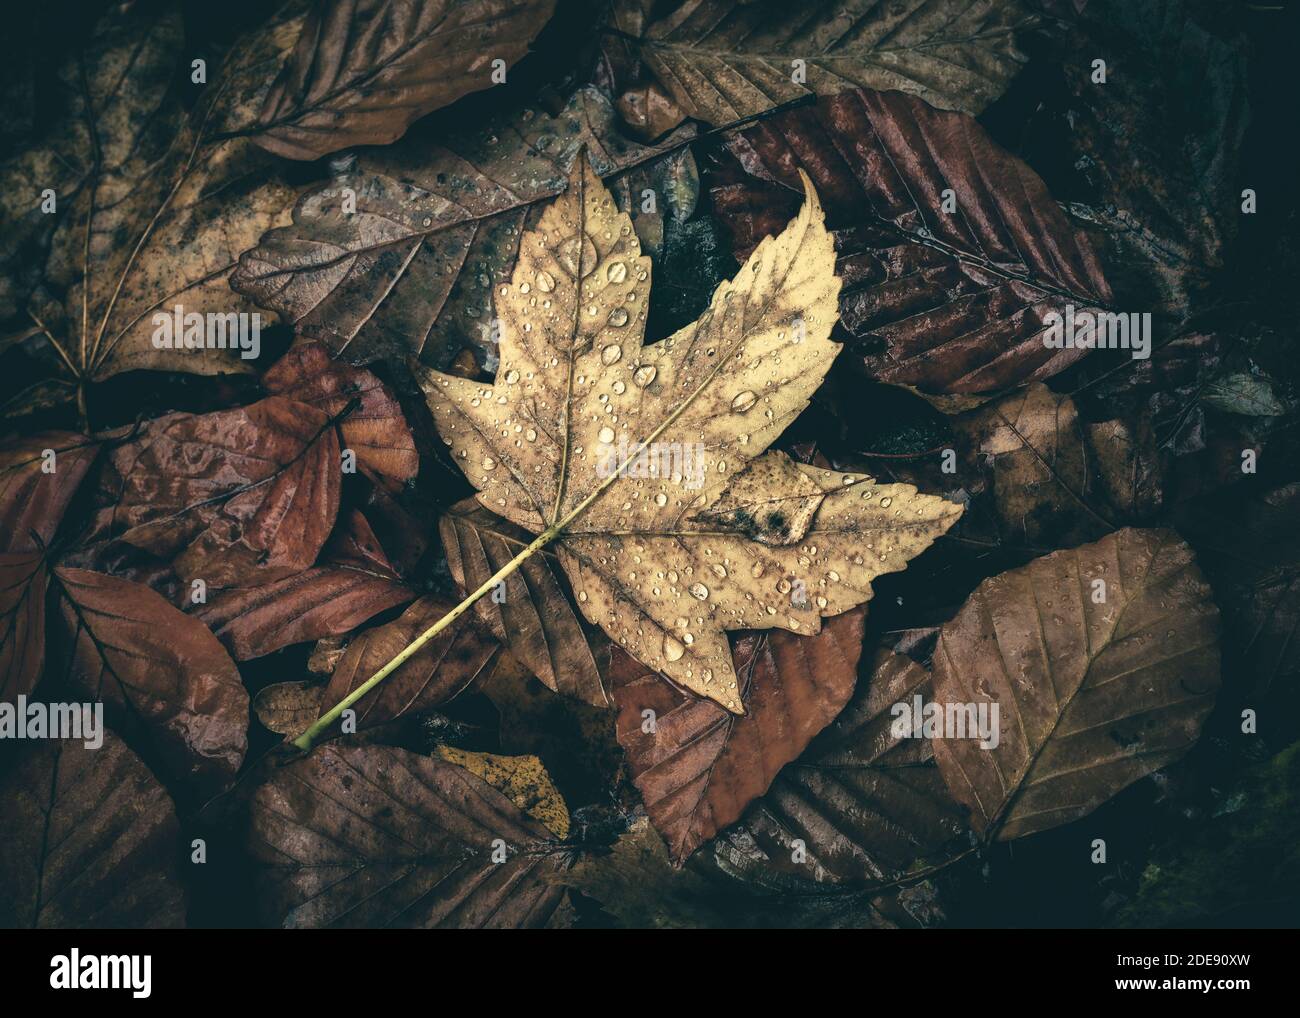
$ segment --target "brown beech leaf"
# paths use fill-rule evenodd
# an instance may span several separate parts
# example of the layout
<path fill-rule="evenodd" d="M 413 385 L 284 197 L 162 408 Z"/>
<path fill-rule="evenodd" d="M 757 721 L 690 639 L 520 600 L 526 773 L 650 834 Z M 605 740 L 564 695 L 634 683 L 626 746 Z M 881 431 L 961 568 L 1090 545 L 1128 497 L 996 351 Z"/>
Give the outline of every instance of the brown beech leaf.
<path fill-rule="evenodd" d="M 114 449 L 106 463 L 97 495 L 94 538 L 116 538 L 170 561 L 173 569 L 187 584 L 201 579 L 209 589 L 257 585 L 299 573 L 313 564 L 333 526 L 340 498 L 341 468 L 338 432 L 322 409 L 274 395 L 249 406 L 200 415 L 173 413 L 149 423 L 139 437 Z"/>
<path fill-rule="evenodd" d="M 67 507 L 98 452 L 99 443 L 72 432 L 54 431 L 25 436 L 8 443 L 0 452 L 0 552 L 28 551 L 50 544 Z"/>
<path fill-rule="evenodd" d="M 355 704 L 358 729 L 391 721 L 408 713 L 418 713 L 451 699 L 488 671 L 500 651 L 500 646 L 473 617 L 463 617 L 422 647 L 383 682 Z M 335 667 L 324 697 L 326 704 L 336 704 L 392 659 L 423 632 L 456 606 L 435 597 L 424 597 L 412 604 L 398 619 L 360 634 L 350 643 Z"/>
<path fill-rule="evenodd" d="M 380 745 L 360 746 L 332 743 L 282 769 L 255 793 L 251 806 L 250 848 L 258 869 L 259 907 L 267 921 L 284 927 L 533 928 L 544 925 L 561 900 L 562 889 L 545 881 L 564 858 L 549 831 L 482 779 L 451 763 Z M 494 849 L 505 843 L 506 862 L 494 862 Z"/>
<path fill-rule="evenodd" d="M 23 195 L 20 220 L 58 221 L 35 228 L 51 230 L 38 283 L 17 293 L 18 309 L 41 329 L 31 342 L 54 371 L 65 396 L 126 370 L 149 369 L 205 374 L 252 370 L 228 333 L 222 346 L 162 345 L 155 314 L 237 315 L 254 313 L 254 304 L 231 293 L 225 279 L 240 253 L 282 218 L 295 190 L 278 162 L 247 138 L 249 120 L 297 26 L 293 19 L 277 17 L 250 37 L 235 42 L 226 61 L 210 69 L 207 85 L 194 89 L 181 10 L 163 12 L 118 4 L 56 72 L 68 99 L 44 146 L 0 166 L 0 191 Z M 56 185 L 59 215 L 43 215 L 29 196 Z M 30 249 L 18 248 L 17 257 L 30 259 Z"/>
<path fill-rule="evenodd" d="M 555 0 L 320 0 L 306 19 L 292 55 L 267 94 L 259 119 L 257 143 L 274 154 L 309 161 L 350 146 L 387 144 L 402 136 L 416 119 L 471 92 L 492 87 L 496 69 L 517 63 L 554 12 Z"/>
<path fill-rule="evenodd" d="M 253 699 L 253 710 L 259 722 L 268 730 L 292 739 L 303 733 L 319 717 L 324 686 L 311 681 L 298 680 L 275 683 L 260 690 Z"/>
<path fill-rule="evenodd" d="M 246 753 L 249 699 L 235 665 L 214 635 L 199 620 L 182 614 L 147 587 L 118 578 L 79 569 L 55 567 L 59 609 L 70 660 L 68 679 L 77 695 L 104 702 L 111 721 L 128 739 L 137 738 L 153 750 L 145 755 L 164 767 L 163 776 L 203 796 L 218 793 L 235 777 Z"/>
<path fill-rule="evenodd" d="M 92 749 L 77 741 L 49 740 L 26 745 L 0 776 L 0 814 L 5 818 L 7 836 L 0 841 L 0 928 L 101 929 L 181 928 L 186 924 L 186 900 L 179 872 L 180 829 L 171 799 L 149 770 L 112 731 L 105 730 L 102 745 Z"/>
<path fill-rule="evenodd" d="M 45 636 L 45 597 L 48 581 L 48 571 L 43 553 L 34 552 L 0 552 L 0 677 L 0 702 L 16 703 L 16 696 L 30 694 L 41 678 L 44 662 Z"/>
<path fill-rule="evenodd" d="M 716 125 L 760 112 L 810 94 L 826 95 L 856 86 L 899 90 L 920 96 L 934 106 L 977 113 L 1000 96 L 1025 59 L 1015 45 L 1014 32 L 1037 21 L 1019 0 L 979 0 L 956 7 L 931 0 L 906 0 L 887 4 L 853 0 L 817 0 L 793 4 L 783 0 L 684 0 L 669 14 L 649 26 L 642 40 L 642 56 L 649 68 L 688 114 Z"/>
<path fill-rule="evenodd" d="M 977 739 L 934 739 L 934 754 L 952 795 L 969 808 L 975 828 L 986 837 L 1009 840 L 1076 820 L 1137 779 L 1177 759 L 1192 745 L 1213 705 L 1220 680 L 1219 613 L 1188 545 L 1170 531 L 1123 529 L 1087 546 L 1051 554 L 983 582 L 941 632 L 934 656 L 934 701 L 943 705 L 999 705 L 999 745 L 986 750 Z"/>
<path fill-rule="evenodd" d="M 326 348 L 316 343 L 304 343 L 293 347 L 263 377 L 263 384 L 268 392 L 315 406 L 331 417 L 339 416 L 353 399 L 359 399 L 359 406 L 343 419 L 339 428 L 343 447 L 355 451 L 357 464 L 363 472 L 391 490 L 398 490 L 418 474 L 419 460 L 413 436 L 397 400 L 372 372 L 332 360 Z"/>
<path fill-rule="evenodd" d="M 589 162 L 575 165 L 570 184 L 523 240 L 511 284 L 497 288 L 501 360 L 494 386 L 421 368 L 416 372 L 440 432 L 486 508 L 553 543 L 585 616 L 645 665 L 738 714 L 744 713 L 726 630 L 779 628 L 803 635 L 817 634 L 823 621 L 868 600 L 874 577 L 903 567 L 956 521 L 961 508 L 905 485 L 879 485 L 870 477 L 804 466 L 767 447 L 807 405 L 840 347 L 829 340 L 839 286 L 818 200 L 806 178 L 805 206 L 780 236 L 763 240 L 732 282 L 721 283 L 701 318 L 658 344 L 643 344 L 651 271 L 627 216 L 619 212 Z"/>
<path fill-rule="evenodd" d="M 932 109 L 921 100 L 898 92 L 852 90 L 819 99 L 816 106 L 776 115 L 729 140 L 739 166 L 724 167 L 713 184 L 714 207 L 733 232 L 738 253 L 744 253 L 795 209 L 801 168 L 811 176 L 826 205 L 828 226 L 834 231 L 841 279 L 840 322 L 850 337 L 853 360 L 875 379 L 915 387 L 928 393 L 983 394 L 1051 376 L 1086 354 L 1088 349 L 1047 347 L 1045 317 L 1072 304 L 1077 314 L 1110 304 L 1111 293 L 1089 239 L 1066 219 L 1032 169 L 997 146 L 967 114 Z M 943 193 L 951 188 L 956 213 L 942 212 Z"/>
<path fill-rule="evenodd" d="M 798 760 L 784 767 L 768 791 L 736 826 L 725 832 L 713 846 L 717 862 L 726 870 L 767 886 L 781 886 L 784 881 L 841 884 L 877 883 L 896 879 L 920 860 L 939 861 L 955 852 L 966 829 L 959 807 L 947 791 L 925 740 L 904 738 L 892 732 L 894 704 L 909 703 L 917 694 L 929 699 L 930 677 L 924 668 L 902 655 L 882 650 L 872 659 L 870 681 L 861 684 L 849 704 Z M 804 861 L 793 862 L 797 840 L 803 843 Z"/>
<path fill-rule="evenodd" d="M 765 793 L 782 767 L 799 756 L 810 742 L 842 709 L 855 688 L 866 610 L 859 607 L 827 621 L 819 634 L 804 639 L 784 632 L 742 635 L 733 652 L 747 713 L 742 717 L 734 716 L 711 701 L 685 695 L 616 647 L 610 666 L 611 691 L 618 709 L 617 734 L 650 818 L 664 838 L 674 861 L 680 864 L 702 844 L 739 818 L 752 801 Z"/>
<path fill-rule="evenodd" d="M 603 176 L 656 158 L 671 147 L 672 140 L 659 147 L 640 146 L 619 136 L 611 103 L 593 88 L 585 88 L 555 117 L 529 109 L 496 118 L 473 130 L 418 132 L 396 149 L 366 152 L 324 188 L 303 193 L 294 208 L 292 225 L 273 230 L 242 255 L 230 287 L 293 322 L 298 336 L 323 342 L 335 355 L 356 363 L 413 353 L 432 366 L 446 366 L 463 348 L 477 346 L 494 356 L 492 297 L 494 286 L 510 278 L 525 225 L 536 219 L 538 203 L 560 192 L 578 151 L 585 145 Z M 355 195 L 355 212 L 344 212 L 345 188 Z"/>
<path fill-rule="evenodd" d="M 474 605 L 480 618 L 521 663 L 550 689 L 602 707 L 609 703 L 591 641 L 566 595 L 561 571 L 548 555 L 533 556 L 505 580 L 504 599 L 482 598 Z M 475 590 L 528 545 L 533 537 L 523 529 L 483 509 L 472 497 L 454 505 L 440 520 L 439 527 L 451 576 L 467 591 Z"/>
<path fill-rule="evenodd" d="M 348 634 L 372 617 L 416 597 L 387 562 L 365 518 L 354 509 L 347 530 L 328 545 L 319 565 L 261 586 L 223 591 L 194 609 L 193 614 L 204 622 L 238 662 L 264 656 L 288 645 Z M 369 555 L 356 555 L 354 548 L 358 543 L 371 550 Z"/>

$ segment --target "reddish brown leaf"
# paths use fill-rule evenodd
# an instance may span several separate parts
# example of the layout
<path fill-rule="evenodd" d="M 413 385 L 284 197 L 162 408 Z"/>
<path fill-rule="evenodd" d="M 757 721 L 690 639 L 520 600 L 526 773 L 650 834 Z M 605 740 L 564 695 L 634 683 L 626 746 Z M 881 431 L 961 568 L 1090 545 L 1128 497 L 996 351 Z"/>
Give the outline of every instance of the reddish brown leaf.
<path fill-rule="evenodd" d="M 409 713 L 427 710 L 455 696 L 488 670 L 501 648 L 473 617 L 465 616 L 430 641 L 355 705 L 358 729 L 387 722 Z M 332 707 L 398 654 L 421 633 L 453 608 L 455 604 L 427 596 L 409 607 L 397 620 L 361 634 L 350 644 L 335 669 L 322 701 L 326 709 Z"/>
<path fill-rule="evenodd" d="M 100 445 L 84 436 L 69 432 L 44 432 L 14 440 L 0 451 L 0 552 L 31 550 L 50 543 L 69 503 L 97 454 Z"/>
<path fill-rule="evenodd" d="M 59 607 L 70 657 L 69 679 L 77 695 L 104 701 L 113 723 L 129 738 L 138 737 L 170 778 L 202 795 L 218 792 L 236 775 L 246 752 L 249 700 L 236 667 L 220 643 L 199 620 L 182 614 L 147 587 L 115 577 L 59 566 L 53 571 L 59 586 Z"/>
<path fill-rule="evenodd" d="M 416 594 L 403 584 L 389 565 L 363 516 L 354 510 L 349 527 L 328 546 L 320 565 L 263 586 L 225 591 L 206 604 L 197 606 L 193 614 L 204 622 L 239 662 L 263 656 L 291 644 L 347 634 L 375 615 L 412 599 Z"/>
<path fill-rule="evenodd" d="M 617 733 L 652 822 L 664 837 L 674 861 L 682 863 L 698 846 L 741 817 L 748 804 L 765 793 L 782 767 L 799 756 L 811 740 L 839 713 L 853 692 L 862 645 L 865 607 L 825 620 L 819 633 L 805 637 L 779 630 L 764 634 L 744 634 L 733 651 L 747 714 L 736 717 L 714 703 L 685 694 L 616 647 L 613 653 L 610 680 L 618 712 Z"/>
<path fill-rule="evenodd" d="M 357 463 L 364 473 L 392 490 L 397 490 L 418 473 L 419 459 L 413 436 L 396 399 L 372 372 L 332 360 L 327 349 L 319 343 L 309 342 L 294 347 L 263 376 L 263 383 L 267 391 L 315 406 L 331 417 L 339 416 L 355 397 L 361 404 L 343 419 L 340 428 L 343 445 L 356 453 Z"/>
<path fill-rule="evenodd" d="M 976 121 L 962 113 L 935 110 L 913 95 L 857 89 L 822 98 L 815 105 L 768 119 L 728 142 L 740 165 L 725 167 L 712 186 L 716 209 L 732 231 L 741 255 L 795 214 L 801 192 L 797 170 L 806 169 L 816 186 L 837 242 L 841 327 L 847 331 L 859 363 L 871 377 L 936 393 L 986 393 L 1055 374 L 1087 353 L 1086 348 L 1054 349 L 1044 345 L 1045 315 L 1073 303 L 1077 313 L 1110 303 L 1111 292 L 1088 238 L 1069 224 L 1040 179 L 1025 163 L 995 145 Z M 940 206 L 946 189 L 953 191 L 957 211 L 946 215 Z"/>
<path fill-rule="evenodd" d="M 255 141 L 270 151 L 287 158 L 310 160 L 350 146 L 387 144 L 402 136 L 413 121 L 469 93 L 493 86 L 494 60 L 511 65 L 521 58 L 554 11 L 555 0 L 323 0 L 308 16 L 291 57 L 266 97 Z"/>
<path fill-rule="evenodd" d="M 532 928 L 544 925 L 563 895 L 563 889 L 545 879 L 562 857 L 546 827 L 525 814 L 498 790 L 457 765 L 394 748 L 333 743 L 282 769 L 252 799 L 250 847 L 259 869 L 259 905 L 267 921 L 287 927 Z M 494 842 L 505 842 L 507 861 L 493 862 Z"/>
<path fill-rule="evenodd" d="M 536 555 L 505 580 L 504 601 L 489 597 L 480 599 L 475 606 L 480 617 L 510 652 L 550 689 L 602 707 L 609 706 L 590 640 L 603 638 L 588 635 L 565 594 L 558 570 L 547 555 Z M 478 588 L 533 540 L 533 535 L 480 507 L 472 497 L 457 504 L 440 520 L 439 527 L 451 575 L 467 592 Z"/>
<path fill-rule="evenodd" d="M 168 560 L 186 583 L 200 578 L 210 588 L 257 585 L 298 573 L 313 564 L 333 526 L 340 501 L 341 465 L 337 432 L 324 411 L 280 396 L 273 396 L 250 406 L 201 415 L 172 414 L 152 422 L 138 438 L 113 450 L 101 479 L 93 538 L 118 538 Z"/>
<path fill-rule="evenodd" d="M 0 815 L 5 819 L 6 837 L 0 840 L 0 928 L 107 929 L 174 928 L 185 926 L 186 901 L 177 866 L 180 830 L 171 799 L 149 770 L 112 731 L 104 731 L 102 746 L 92 749 L 77 741 L 48 740 L 25 745 L 18 760 L 0 776 Z"/>
<path fill-rule="evenodd" d="M 0 552 L 0 680 L 0 702 L 15 703 L 17 696 L 31 693 L 40 679 L 44 663 L 44 604 L 48 575 L 43 554 L 36 552 Z"/>

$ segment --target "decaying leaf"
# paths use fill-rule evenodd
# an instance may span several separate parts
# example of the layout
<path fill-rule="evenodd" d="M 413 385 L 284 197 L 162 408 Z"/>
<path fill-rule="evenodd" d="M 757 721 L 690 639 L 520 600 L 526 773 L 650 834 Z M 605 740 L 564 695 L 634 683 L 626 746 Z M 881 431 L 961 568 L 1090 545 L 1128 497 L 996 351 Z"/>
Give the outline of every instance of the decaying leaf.
<path fill-rule="evenodd" d="M 293 224 L 271 231 L 241 257 L 230 287 L 292 321 L 298 336 L 321 341 L 336 355 L 355 363 L 414 353 L 426 363 L 443 368 L 464 347 L 494 353 L 493 288 L 510 277 L 523 231 L 536 217 L 538 203 L 560 192 L 578 152 L 585 146 L 603 176 L 661 156 L 675 141 L 651 148 L 629 142 L 617 133 L 612 106 L 596 89 L 580 89 L 560 115 L 552 116 L 530 109 L 493 119 L 476 129 L 414 133 L 400 148 L 366 152 L 325 187 L 303 193 L 293 209 Z M 355 196 L 355 211 L 346 211 L 347 190 Z"/>
<path fill-rule="evenodd" d="M 7 443 L 0 451 L 0 552 L 26 551 L 49 545 L 73 495 L 95 459 L 99 449 L 98 443 L 71 432 L 42 432 Z"/>
<path fill-rule="evenodd" d="M 714 844 L 714 855 L 723 869 L 768 887 L 883 883 L 899 878 L 921 861 L 938 862 L 959 848 L 965 828 L 959 807 L 946 790 L 927 741 L 894 733 L 895 705 L 930 693 L 930 677 L 924 668 L 902 655 L 882 650 L 871 663 L 870 680 L 861 684 L 847 707 L 798 760 L 784 767 L 765 796 Z"/>
<path fill-rule="evenodd" d="M 259 870 L 259 905 L 266 919 L 287 927 L 382 927 L 529 928 L 543 926 L 562 898 L 562 889 L 544 880 L 563 860 L 550 832 L 486 782 L 454 764 L 387 747 L 329 744 L 278 772 L 252 799 L 250 848 Z"/>
<path fill-rule="evenodd" d="M 310 681 L 298 680 L 276 683 L 261 689 L 253 699 L 253 708 L 258 721 L 268 730 L 292 739 L 306 731 L 319 715 L 324 686 Z"/>
<path fill-rule="evenodd" d="M 548 556 L 533 556 L 504 581 L 503 596 L 482 598 L 475 605 L 480 617 L 509 651 L 549 688 L 602 707 L 609 703 L 589 638 L 564 591 L 557 567 Z M 451 575 L 468 592 L 478 588 L 529 544 L 533 537 L 521 528 L 483 509 L 474 499 L 468 499 L 452 507 L 440 520 L 439 526 Z"/>
<path fill-rule="evenodd" d="M 180 829 L 169 795 L 113 731 L 103 731 L 103 746 L 88 749 L 82 742 L 53 739 L 26 744 L 0 777 L 0 812 L 5 818 L 7 836 L 0 841 L 0 928 L 99 929 L 180 928 L 186 923 L 186 899 L 179 873 Z"/>
<path fill-rule="evenodd" d="M 542 824 L 558 838 L 563 839 L 569 835 L 570 819 L 568 809 L 541 760 L 535 756 L 514 757 L 472 752 L 444 745 L 436 748 L 438 758 L 466 769 L 506 795 L 520 810 Z"/>
<path fill-rule="evenodd" d="M 1171 531 L 1124 529 L 1084 547 L 1053 553 L 982 583 L 955 618 L 943 626 L 934 655 L 934 700 L 945 710 L 999 708 L 999 745 L 985 749 L 977 738 L 934 739 L 934 755 L 952 795 L 970 809 L 973 826 L 987 837 L 1009 840 L 1079 819 L 1132 782 L 1178 758 L 1195 741 L 1219 686 L 1219 613 L 1189 547 Z"/>
<path fill-rule="evenodd" d="M 767 447 L 807 404 L 839 347 L 829 340 L 840 282 L 833 274 L 833 250 L 816 195 L 805 177 L 805 206 L 781 235 L 761 242 L 733 281 L 720 285 L 703 317 L 660 343 L 643 346 L 651 270 L 626 215 L 619 213 L 590 163 L 576 163 L 568 188 L 523 239 L 511 282 L 497 287 L 501 361 L 493 386 L 421 368 L 418 373 L 440 434 L 475 487 L 482 505 L 532 533 L 549 533 L 585 616 L 638 659 L 694 693 L 743 714 L 726 630 L 781 628 L 807 636 L 820 631 L 821 621 L 868 600 L 872 578 L 903 567 L 956 521 L 960 508 L 905 485 L 879 485 L 871 478 L 800 465 Z"/>
<path fill-rule="evenodd" d="M 222 591 L 192 611 L 214 632 L 238 662 L 260 657 L 291 644 L 348 634 L 376 615 L 413 599 L 416 593 L 405 585 L 389 564 L 362 513 L 353 510 L 346 529 L 327 545 L 319 564 L 294 575 L 259 586 Z M 358 540 L 370 550 L 370 554 L 354 554 Z"/>
<path fill-rule="evenodd" d="M 324 0 L 308 15 L 291 57 L 265 97 L 256 138 L 259 145 L 283 157 L 310 160 L 352 146 L 389 143 L 402 136 L 414 120 L 467 94 L 499 83 L 492 77 L 520 59 L 554 11 L 555 0 Z"/>
<path fill-rule="evenodd" d="M 314 563 L 333 526 L 340 498 L 341 464 L 337 430 L 322 409 L 274 395 L 252 405 L 203 415 L 171 414 L 151 422 L 138 437 L 113 449 L 100 479 L 93 537 L 119 539 L 169 561 L 174 571 L 188 583 L 201 579 L 208 588 L 252 586 L 297 574 Z"/>
<path fill-rule="evenodd" d="M 490 668 L 501 648 L 473 617 L 464 617 L 432 639 L 355 705 L 358 729 L 391 721 L 406 714 L 424 711 L 456 696 Z M 455 605 L 434 597 L 424 597 L 412 604 L 397 620 L 362 633 L 350 643 L 335 667 L 323 700 L 330 705 L 336 704 L 392 659 L 425 630 L 449 612 Z"/>
<path fill-rule="evenodd" d="M 840 322 L 851 338 L 850 358 L 872 378 L 942 394 L 985 394 L 1054 375 L 1090 352 L 1085 346 L 1051 345 L 1048 314 L 1064 315 L 1068 304 L 1078 316 L 1105 308 L 1113 298 L 1089 239 L 1066 219 L 1037 175 L 1023 162 L 995 145 L 978 123 L 965 114 L 932 109 L 919 99 L 897 92 L 852 90 L 819 99 L 817 106 L 779 114 L 733 137 L 728 143 L 739 163 L 716 176 L 712 191 L 718 213 L 732 229 L 738 253 L 744 254 L 795 209 L 801 171 L 809 173 L 826 205 L 828 225 L 834 230 L 841 279 Z"/>
<path fill-rule="evenodd" d="M 137 738 L 149 761 L 165 768 L 164 776 L 201 796 L 218 792 L 236 776 L 246 752 L 249 700 L 236 667 L 220 643 L 201 622 L 178 611 L 147 587 L 122 579 L 79 569 L 56 567 L 58 609 L 64 625 L 62 644 L 70 658 L 67 676 L 75 695 L 104 703 L 111 723 L 129 739 Z"/>
<path fill-rule="evenodd" d="M 686 0 L 646 29 L 642 42 L 642 58 L 688 115 L 719 125 L 810 94 L 826 95 L 856 86 L 899 90 L 919 96 L 935 107 L 978 113 L 1001 94 L 1025 59 L 1015 45 L 1014 33 L 1036 21 L 1020 0 L 985 0 L 959 5 L 913 0 L 886 4 L 862 0 L 822 0 L 793 4 L 783 0 Z"/>
<path fill-rule="evenodd" d="M 30 694 L 41 678 L 45 655 L 45 597 L 48 581 L 48 569 L 43 553 L 33 552 L 0 552 L 0 677 L 0 703 L 16 703 L 16 696 Z"/>
<path fill-rule="evenodd" d="M 843 707 L 855 687 L 866 609 L 858 608 L 828 620 L 817 635 L 803 638 L 781 631 L 743 636 L 733 652 L 746 715 L 737 718 L 710 701 L 685 695 L 622 651 L 615 651 L 609 675 L 618 712 L 618 736 L 649 815 L 678 864 L 740 816 L 752 801 L 765 793 L 783 766 L 794 760 Z"/>

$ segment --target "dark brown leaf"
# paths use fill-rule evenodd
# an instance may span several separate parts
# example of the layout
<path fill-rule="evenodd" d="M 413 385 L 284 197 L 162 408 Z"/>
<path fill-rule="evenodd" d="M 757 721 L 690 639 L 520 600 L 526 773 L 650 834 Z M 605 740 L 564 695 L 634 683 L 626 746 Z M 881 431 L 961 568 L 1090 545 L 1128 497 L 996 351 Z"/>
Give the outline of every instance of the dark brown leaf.
<path fill-rule="evenodd" d="M 981 583 L 955 618 L 943 626 L 934 655 L 934 700 L 942 705 L 998 704 L 999 743 L 985 750 L 977 739 L 944 738 L 933 741 L 935 756 L 952 795 L 970 809 L 974 827 L 987 837 L 1009 840 L 1076 820 L 1134 781 L 1180 757 L 1196 739 L 1219 687 L 1219 613 L 1188 545 L 1170 531 L 1124 529 L 1084 547 L 1054 553 Z"/>
<path fill-rule="evenodd" d="M 467 346 L 495 356 L 491 325 L 494 289 L 509 280 L 526 223 L 540 214 L 539 204 L 563 191 L 576 155 L 584 146 L 599 173 L 605 176 L 657 157 L 671 146 L 643 147 L 620 137 L 612 105 L 598 91 L 581 89 L 557 117 L 529 110 L 494 119 L 479 129 L 410 138 L 401 148 L 364 153 L 359 168 L 347 168 L 325 189 L 303 193 L 293 211 L 293 225 L 265 233 L 259 245 L 243 254 L 230 286 L 293 322 L 298 336 L 323 342 L 334 354 L 355 363 L 413 354 L 429 365 L 443 366 Z M 342 208 L 345 187 L 356 194 L 356 211 L 348 215 Z"/>
<path fill-rule="evenodd" d="M 93 536 L 118 538 L 170 561 L 174 571 L 188 583 L 202 579 L 208 588 L 255 585 L 296 574 L 313 564 L 332 528 L 340 501 L 341 465 L 337 432 L 324 411 L 280 396 L 273 396 L 252 405 L 203 415 L 172 414 L 152 422 L 138 438 L 113 450 L 100 482 Z"/>
<path fill-rule="evenodd" d="M 267 95 L 259 121 L 258 145 L 291 159 L 311 160 L 351 146 L 387 144 L 402 136 L 414 120 L 469 93 L 493 86 L 494 61 L 503 60 L 508 67 L 520 59 L 553 13 L 556 0 L 321 0 L 308 16 L 291 57 Z"/>
<path fill-rule="evenodd" d="M 745 172 L 726 166 L 712 185 L 716 210 L 731 229 L 741 255 L 794 214 L 801 191 L 797 170 L 806 169 L 816 185 L 837 243 L 841 327 L 848 333 L 852 354 L 870 377 L 935 393 L 981 394 L 1052 376 L 1087 353 L 1085 349 L 1046 347 L 1044 316 L 1073 304 L 1077 314 L 1110 303 L 1111 293 L 1089 240 L 1067 221 L 1036 174 L 1023 162 L 998 147 L 969 115 L 932 109 L 921 100 L 901 93 L 854 90 L 819 99 L 816 106 L 780 114 L 734 136 L 728 144 Z M 946 189 L 953 191 L 957 212 L 945 215 L 940 204 Z"/>
<path fill-rule="evenodd" d="M 488 669 L 500 651 L 500 645 L 488 635 L 474 618 L 465 616 L 431 640 L 355 705 L 358 730 L 432 708 L 457 695 Z M 334 670 L 323 700 L 326 709 L 336 704 L 385 665 L 418 636 L 456 606 L 437 598 L 425 597 L 414 603 L 397 620 L 358 635 L 349 645 Z"/>
<path fill-rule="evenodd" d="M 48 572 L 43 554 L 36 552 L 2 552 L 0 556 L 0 677 L 0 702 L 16 703 L 17 696 L 29 694 L 40 680 L 44 664 L 45 634 L 45 596 L 48 580 Z"/>
<path fill-rule="evenodd" d="M 609 704 L 592 647 L 592 641 L 604 642 L 600 634 L 589 635 L 564 592 L 568 588 L 560 579 L 562 573 L 547 555 L 534 555 L 504 581 L 504 601 L 491 596 L 479 600 L 475 606 L 479 616 L 514 656 L 551 689 L 601 707 Z M 457 504 L 441 519 L 439 526 L 451 575 L 467 592 L 478 588 L 533 540 L 531 534 L 479 506 L 472 497 Z"/>
<path fill-rule="evenodd" d="M 99 444 L 72 432 L 43 432 L 10 442 L 0 452 L 0 552 L 29 551 L 50 543 L 69 503 L 98 452 Z M 46 456 L 47 449 L 54 455 Z"/>
<path fill-rule="evenodd" d="M 545 880 L 561 858 L 549 831 L 485 781 L 450 763 L 383 746 L 352 746 L 334 743 L 284 768 L 257 791 L 252 801 L 250 847 L 259 870 L 259 907 L 268 922 L 287 927 L 532 928 L 543 926 L 562 898 L 562 889 Z M 492 861 L 498 838 L 508 854 L 505 863 Z"/>
<path fill-rule="evenodd" d="M 340 416 L 353 399 L 359 399 L 360 405 L 340 421 L 340 432 L 343 446 L 354 451 L 361 471 L 395 492 L 418 474 L 419 460 L 413 436 L 396 399 L 372 372 L 333 361 L 325 347 L 316 343 L 304 343 L 294 347 L 263 376 L 263 383 L 268 392 L 316 406 L 329 417 Z"/>
<path fill-rule="evenodd" d="M 150 747 L 145 756 L 163 766 L 162 776 L 201 795 L 217 793 L 235 777 L 246 753 L 249 701 L 238 671 L 223 647 L 201 622 L 178 611 L 147 587 L 114 577 L 78 569 L 57 567 L 58 607 L 64 626 L 63 641 L 70 655 L 69 682 L 77 695 L 104 702 L 112 722 L 128 738 Z"/>
<path fill-rule="evenodd" d="M 818 634 L 804 637 L 778 630 L 768 634 L 744 634 L 734 647 L 736 673 L 746 688 L 742 692 L 747 713 L 737 717 L 714 703 L 684 693 L 616 647 L 613 651 L 610 672 L 611 689 L 618 711 L 617 734 L 652 821 L 664 837 L 674 861 L 680 864 L 705 842 L 739 818 L 751 802 L 766 792 L 781 768 L 798 757 L 813 738 L 841 711 L 855 687 L 866 609 L 860 608 L 826 620 Z"/>
<path fill-rule="evenodd" d="M 828 884 L 877 883 L 896 879 L 920 860 L 939 861 L 955 852 L 966 829 L 959 808 L 945 788 L 927 743 L 893 734 L 893 705 L 929 693 L 930 679 L 925 669 L 901 654 L 882 651 L 872 660 L 870 683 L 862 683 L 847 707 L 796 762 L 786 765 L 763 798 L 715 844 L 715 856 L 723 868 L 770 887 L 788 880 Z M 795 861 L 795 841 L 802 841 L 803 859 Z"/>
<path fill-rule="evenodd" d="M 51 740 L 25 745 L 19 758 L 0 775 L 0 813 L 5 819 L 7 836 L 0 840 L 0 928 L 103 929 L 177 928 L 185 926 L 186 901 L 178 869 L 180 829 L 171 799 L 145 766 L 111 730 L 103 732 L 103 745 L 91 750 L 78 741 Z"/>

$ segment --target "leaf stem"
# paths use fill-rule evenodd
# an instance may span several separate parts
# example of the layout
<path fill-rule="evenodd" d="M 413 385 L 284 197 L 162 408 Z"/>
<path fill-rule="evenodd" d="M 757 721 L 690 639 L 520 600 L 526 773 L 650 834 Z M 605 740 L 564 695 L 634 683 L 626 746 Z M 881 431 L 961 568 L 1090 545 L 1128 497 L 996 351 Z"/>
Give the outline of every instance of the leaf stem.
<path fill-rule="evenodd" d="M 363 697 L 431 640 L 448 627 L 500 582 L 513 573 L 528 559 L 559 536 L 563 525 L 554 525 L 548 528 L 449 612 L 426 630 L 373 675 L 324 714 L 292 743 L 300 749 L 309 750 L 321 733 L 336 722 L 343 712 Z"/>

